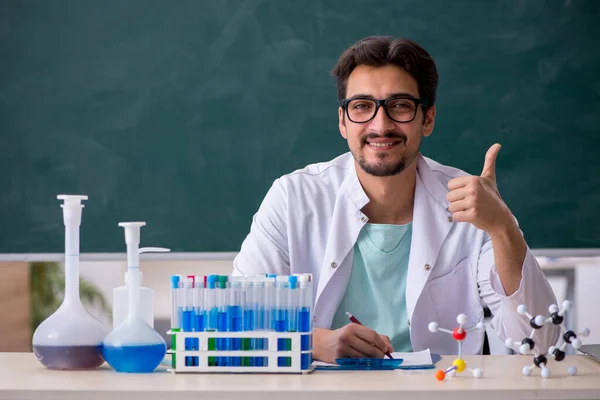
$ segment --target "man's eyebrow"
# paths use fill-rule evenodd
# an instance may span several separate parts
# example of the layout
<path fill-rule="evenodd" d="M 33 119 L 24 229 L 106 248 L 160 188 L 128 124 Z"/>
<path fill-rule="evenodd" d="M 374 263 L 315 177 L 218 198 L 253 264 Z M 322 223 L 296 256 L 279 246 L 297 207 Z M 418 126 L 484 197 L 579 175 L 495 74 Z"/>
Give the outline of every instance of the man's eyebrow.
<path fill-rule="evenodd" d="M 371 99 L 375 99 L 375 97 L 371 95 L 367 94 L 360 93 L 349 97 L 347 98 L 360 98 Z"/>
<path fill-rule="evenodd" d="M 396 92 L 398 93 L 394 93 L 390 94 L 389 98 L 394 97 L 408 97 L 415 98 L 419 96 L 415 96 L 411 93 L 405 92 Z"/>
<path fill-rule="evenodd" d="M 397 97 L 407 97 L 414 98 L 419 96 L 415 96 L 411 93 L 405 92 L 397 92 L 389 95 L 388 98 Z M 359 93 L 353 95 L 347 98 L 356 98 L 373 99 L 377 99 L 372 95 L 364 93 Z"/>

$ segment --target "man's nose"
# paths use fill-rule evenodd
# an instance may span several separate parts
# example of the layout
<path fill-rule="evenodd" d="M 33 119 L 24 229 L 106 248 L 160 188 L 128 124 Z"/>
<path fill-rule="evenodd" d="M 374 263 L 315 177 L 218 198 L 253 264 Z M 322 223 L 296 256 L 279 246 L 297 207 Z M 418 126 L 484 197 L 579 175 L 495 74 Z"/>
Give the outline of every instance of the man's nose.
<path fill-rule="evenodd" d="M 369 124 L 369 127 L 373 132 L 382 134 L 393 130 L 395 126 L 393 121 L 389 118 L 385 110 L 384 106 L 380 106 L 376 111 L 375 115 Z"/>

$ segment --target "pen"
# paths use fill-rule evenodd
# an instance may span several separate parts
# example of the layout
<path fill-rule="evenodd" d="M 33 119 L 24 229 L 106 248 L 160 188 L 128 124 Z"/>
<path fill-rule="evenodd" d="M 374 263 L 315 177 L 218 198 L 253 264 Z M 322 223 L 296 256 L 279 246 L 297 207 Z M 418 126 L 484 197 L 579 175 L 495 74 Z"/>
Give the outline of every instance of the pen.
<path fill-rule="evenodd" d="M 348 315 L 349 319 L 352 323 L 357 323 L 355 324 L 363 325 L 358 319 L 348 312 L 345 313 Z M 393 359 L 392 355 L 388 352 L 385 352 L 385 355 L 389 357 L 391 359 Z"/>

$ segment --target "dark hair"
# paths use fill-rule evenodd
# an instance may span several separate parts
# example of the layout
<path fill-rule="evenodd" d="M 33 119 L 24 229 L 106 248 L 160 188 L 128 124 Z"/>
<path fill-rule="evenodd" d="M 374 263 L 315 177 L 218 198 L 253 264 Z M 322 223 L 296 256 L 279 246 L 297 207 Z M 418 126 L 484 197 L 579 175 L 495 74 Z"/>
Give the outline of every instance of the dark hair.
<path fill-rule="evenodd" d="M 331 73 L 336 82 L 338 99 L 340 102 L 346 98 L 347 82 L 350 74 L 358 65 L 365 65 L 375 67 L 382 67 L 386 65 L 394 65 L 403 69 L 415 79 L 418 85 L 420 98 L 428 101 L 430 107 L 435 104 L 438 81 L 438 75 L 435 63 L 429 53 L 416 43 L 407 39 L 399 39 L 388 36 L 373 36 L 362 39 L 343 52 Z"/>

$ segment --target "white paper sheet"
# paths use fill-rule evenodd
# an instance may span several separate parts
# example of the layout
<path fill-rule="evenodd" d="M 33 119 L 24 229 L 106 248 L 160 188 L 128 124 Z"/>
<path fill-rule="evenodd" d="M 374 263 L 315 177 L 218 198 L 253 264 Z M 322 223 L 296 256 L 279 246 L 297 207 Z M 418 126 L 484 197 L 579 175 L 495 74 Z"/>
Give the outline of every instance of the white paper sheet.
<path fill-rule="evenodd" d="M 401 366 L 413 366 L 432 365 L 432 360 L 430 351 L 431 350 L 427 349 L 422 351 L 416 352 L 409 352 L 405 353 L 397 352 L 393 352 L 392 355 L 395 359 L 403 359 Z"/>

